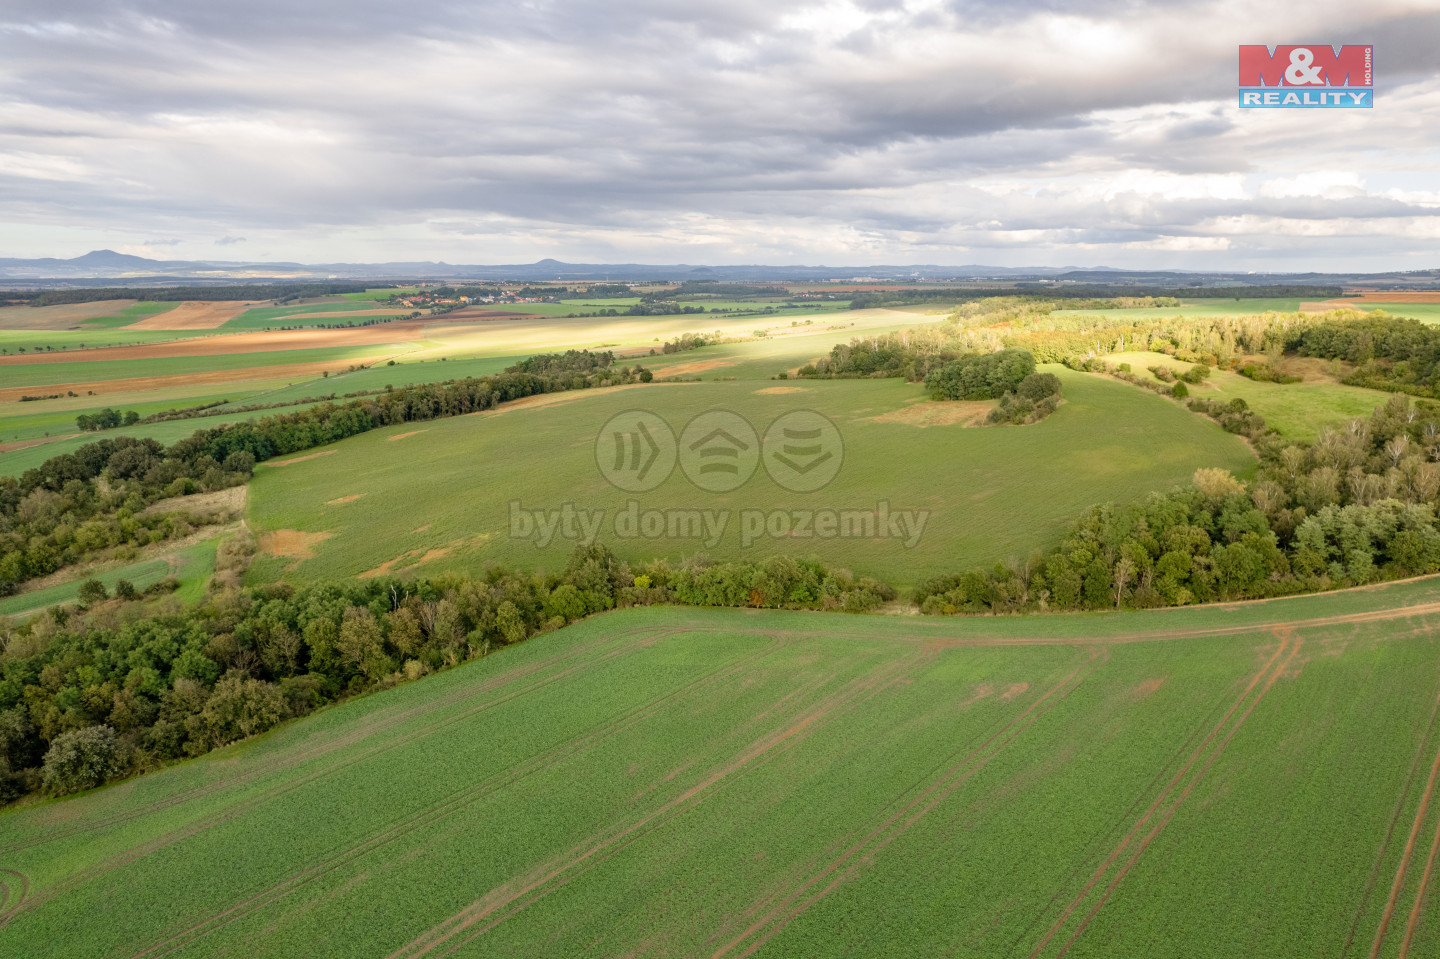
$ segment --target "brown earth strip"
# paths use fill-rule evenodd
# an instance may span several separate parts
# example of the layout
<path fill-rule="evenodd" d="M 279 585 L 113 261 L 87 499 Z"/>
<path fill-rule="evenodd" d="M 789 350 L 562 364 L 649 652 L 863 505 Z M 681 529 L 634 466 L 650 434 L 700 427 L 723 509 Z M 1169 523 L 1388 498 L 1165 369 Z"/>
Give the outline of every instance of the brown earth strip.
<path fill-rule="evenodd" d="M 0 443 L 0 453 L 16 451 L 63 440 L 72 439 L 83 434 L 73 434 L 4 443 Z"/>
<path fill-rule="evenodd" d="M 185 301 L 173 309 L 148 316 L 137 322 L 128 325 L 127 329 L 150 330 L 192 330 L 217 328 L 247 310 L 259 304 L 243 301 Z"/>
<path fill-rule="evenodd" d="M 1433 740 L 1440 715 L 1440 696 L 1437 696 L 1425 734 L 1416 750 L 1382 843 L 1359 903 L 1347 940 L 1341 952 L 1341 957 L 1348 956 L 1352 947 L 1371 895 L 1377 882 L 1396 829 L 1422 763 L 1426 744 Z"/>
<path fill-rule="evenodd" d="M 659 377 L 694 375 L 703 372 L 738 365 L 739 359 L 712 359 L 714 360 L 695 361 L 662 368 L 656 368 L 652 371 Z"/>
<path fill-rule="evenodd" d="M 317 545 L 333 535 L 329 532 L 309 533 L 297 530 L 277 530 L 260 535 L 259 542 L 261 550 L 274 556 L 294 558 L 300 560 L 312 558 L 315 554 L 314 549 Z"/>
<path fill-rule="evenodd" d="M 358 494 L 351 494 L 339 497 L 326 502 L 326 505 L 337 505 L 352 502 L 361 498 L 366 494 L 360 493 Z"/>
<path fill-rule="evenodd" d="M 243 509 L 246 502 L 248 487 L 244 484 L 208 493 L 201 493 L 169 498 L 152 504 L 144 509 L 140 515 L 151 515 L 175 512 L 204 512 L 217 510 L 237 512 Z"/>
<path fill-rule="evenodd" d="M 274 467 L 281 467 L 322 457 L 335 454 L 337 450 L 331 449 L 282 460 L 274 460 L 266 461 L 263 465 Z"/>
<path fill-rule="evenodd" d="M 387 438 L 387 441 L 392 442 L 429 431 L 427 428 L 394 435 Z"/>
<path fill-rule="evenodd" d="M 900 423 L 921 427 L 956 425 L 970 427 L 984 425 L 989 414 L 998 404 L 993 401 L 934 401 L 916 403 L 872 418 L 875 422 Z"/>
<path fill-rule="evenodd" d="M 15 330 L 63 330 L 77 326 L 89 319 L 114 316 L 139 302 L 133 299 L 118 299 L 75 304 L 59 304 L 41 307 L 17 306 L 0 308 L 0 329 Z"/>
<path fill-rule="evenodd" d="M 296 350 L 386 345 L 410 342 L 424 338 L 424 322 L 416 320 L 354 328 L 285 330 L 238 333 L 178 339 L 158 343 L 88 349 L 67 350 L 45 353 L 0 356 L 0 365 L 30 365 L 46 363 L 139 360 L 166 358 L 247 354 Z M 332 369 L 344 365 L 345 361 L 336 359 L 329 364 Z"/>
<path fill-rule="evenodd" d="M 1371 959 L 1375 959 L 1380 954 L 1381 948 L 1400 895 L 1411 858 L 1440 774 L 1440 751 L 1438 749 L 1399 863 L 1394 881 L 1382 915 L 1370 953 Z"/>
<path fill-rule="evenodd" d="M 808 391 L 810 388 L 783 386 L 785 387 L 774 387 L 766 388 L 754 391 L 754 395 L 775 395 L 788 394 Z"/>

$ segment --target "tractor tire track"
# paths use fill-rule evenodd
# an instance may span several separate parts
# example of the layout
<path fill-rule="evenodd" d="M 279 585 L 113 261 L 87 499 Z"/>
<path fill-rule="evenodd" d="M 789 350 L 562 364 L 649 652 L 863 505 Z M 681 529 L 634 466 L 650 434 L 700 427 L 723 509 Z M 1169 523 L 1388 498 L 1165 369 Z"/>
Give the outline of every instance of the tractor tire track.
<path fill-rule="evenodd" d="M 882 674 L 859 677 L 814 705 L 784 727 L 757 738 L 737 756 L 673 798 L 627 824 L 589 838 L 556 859 L 506 886 L 498 887 L 389 955 L 388 959 L 423 956 L 445 946 L 441 955 L 448 955 L 540 899 L 552 893 L 699 801 L 706 799 L 718 787 L 805 740 L 832 721 L 899 682 L 921 663 L 933 659 L 937 650 L 928 647 L 900 662 L 881 664 Z"/>
<path fill-rule="evenodd" d="M 337 868 L 353 862 L 418 829 L 434 825 L 488 795 L 536 773 L 545 770 L 655 715 L 667 706 L 731 678 L 785 645 L 782 633 L 768 633 L 770 644 L 723 665 L 679 688 L 667 692 L 580 737 L 558 745 L 475 786 L 448 795 L 420 811 L 344 849 L 313 864 L 306 869 L 174 935 L 134 953 L 135 959 L 169 954 L 267 906 Z"/>
<path fill-rule="evenodd" d="M 814 904 L 857 874 L 863 865 L 870 862 L 891 843 L 967 782 L 993 758 L 1081 684 L 1109 655 L 1102 647 L 1092 652 L 1089 661 L 1069 673 L 957 762 L 947 768 L 921 792 L 838 856 L 826 863 L 812 876 L 773 907 L 761 918 L 712 954 L 711 959 L 721 959 L 762 931 L 739 955 L 749 956 L 762 947 Z M 792 908 L 796 900 L 827 879 L 828 883 Z"/>
<path fill-rule="evenodd" d="M 1341 954 L 1342 959 L 1349 954 L 1370 899 L 1379 878 L 1386 857 L 1405 806 L 1412 790 L 1428 746 L 1434 739 L 1437 723 L 1440 718 L 1440 696 L 1437 696 L 1425 734 L 1416 750 L 1398 799 L 1378 855 L 1367 882 Z"/>
<path fill-rule="evenodd" d="M 1252 675 L 1244 690 L 1143 814 L 1138 818 L 1031 952 L 1030 959 L 1036 959 L 1082 905 L 1119 859 L 1152 820 L 1159 820 L 1140 842 L 1136 850 L 1104 889 L 1098 902 L 1058 953 L 1063 955 L 1088 925 L 1120 882 L 1138 860 L 1150 843 L 1168 823 L 1174 813 L 1211 766 L 1274 682 L 1285 669 L 1301 645 L 1299 641 L 1291 643 L 1292 633 L 1282 630 L 1276 650 L 1262 667 Z M 1203 758 L 1204 764 L 1184 788 L 1175 802 L 1162 812 L 1164 804 Z M 1221 737 L 1230 722 L 1248 701 L 1249 705 L 1206 759 L 1206 751 Z M 1282 658 L 1288 648 L 1290 656 Z M 1269 673 L 1269 681 L 1261 685 Z M 1258 686 L 1260 692 L 1252 698 Z"/>
<path fill-rule="evenodd" d="M 1398 865 L 1396 873 L 1370 952 L 1371 959 L 1376 959 L 1380 952 L 1404 884 L 1410 861 L 1421 829 L 1425 820 L 1440 772 L 1440 749 L 1438 748 L 1427 782 L 1420 799 L 1416 814 Z"/>
<path fill-rule="evenodd" d="M 575 647 L 537 662 L 529 663 L 470 687 L 462 688 L 435 700 L 404 709 L 392 715 L 361 724 L 359 728 L 327 742 L 302 747 L 293 754 L 273 758 L 244 771 L 103 819 L 49 830 L 43 835 L 0 846 L 0 855 L 16 852 L 117 825 L 252 781 L 272 772 L 283 772 L 311 759 L 318 758 L 395 727 L 417 716 L 426 715 L 476 696 L 485 694 L 588 651 L 594 646 L 643 635 L 654 630 L 645 630 L 622 634 Z"/>
<path fill-rule="evenodd" d="M 606 661 L 650 645 L 645 640 L 655 641 L 651 634 L 626 634 L 625 638 L 642 640 L 607 652 L 598 659 L 580 663 L 459 713 L 432 722 L 383 743 L 376 744 L 356 754 L 264 790 L 202 818 L 117 854 L 44 890 L 32 898 L 17 902 L 0 915 L 0 930 L 18 915 L 38 907 L 56 896 L 146 856 L 241 816 L 262 804 L 294 791 L 341 770 L 467 721 L 484 712 Z"/>

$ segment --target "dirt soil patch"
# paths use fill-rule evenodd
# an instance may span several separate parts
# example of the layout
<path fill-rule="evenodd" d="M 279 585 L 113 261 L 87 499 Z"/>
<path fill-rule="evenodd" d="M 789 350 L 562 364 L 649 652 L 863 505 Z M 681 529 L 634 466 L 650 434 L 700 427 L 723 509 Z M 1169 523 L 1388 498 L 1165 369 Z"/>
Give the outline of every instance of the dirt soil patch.
<path fill-rule="evenodd" d="M 314 459 L 325 456 L 332 455 L 338 451 L 332 449 L 283 460 L 274 460 L 268 461 L 262 465 L 279 467 Z"/>
<path fill-rule="evenodd" d="M 762 389 L 754 391 L 754 395 L 775 395 L 795 393 L 808 391 L 808 388 L 787 386 L 785 387 L 774 387 Z"/>
<path fill-rule="evenodd" d="M 712 370 L 738 365 L 739 359 L 712 359 L 714 360 L 696 361 L 654 370 L 655 375 L 662 377 L 692 375 Z"/>
<path fill-rule="evenodd" d="M 394 435 L 388 437 L 387 441 L 392 442 L 430 431 L 427 429 L 422 429 Z"/>
<path fill-rule="evenodd" d="M 333 535 L 329 532 L 308 533 L 296 530 L 281 530 L 260 534 L 259 545 L 261 550 L 271 555 L 302 560 L 312 558 L 315 554 L 315 547 Z"/>
<path fill-rule="evenodd" d="M 0 443 L 0 453 L 15 451 L 21 450 L 62 440 L 75 438 L 83 434 L 78 433 L 61 436 L 48 437 L 4 443 Z"/>
<path fill-rule="evenodd" d="M 993 401 L 923 401 L 872 418 L 876 422 L 899 423 L 920 427 L 939 426 L 952 426 L 975 427 L 985 423 L 990 412 L 997 404 Z"/>
<path fill-rule="evenodd" d="M 86 320 L 101 317 L 115 316 L 136 303 L 135 299 L 117 299 L 74 304 L 62 304 L 40 307 L 18 306 L 0 308 L 0 329 L 15 330 L 62 330 L 77 326 Z"/>
<path fill-rule="evenodd" d="M 258 304 L 244 301 L 184 301 L 174 309 L 149 316 L 129 325 L 129 329 L 150 330 L 190 330 L 218 328 L 244 311 Z"/>
<path fill-rule="evenodd" d="M 141 515 L 149 515 L 182 511 L 194 513 L 220 511 L 238 514 L 243 509 L 246 502 L 248 486 L 241 485 L 207 493 L 194 494 L 166 499 L 150 505 L 143 510 Z"/>
<path fill-rule="evenodd" d="M 453 547 L 448 546 L 423 550 L 411 550 L 393 559 L 386 561 L 376 568 L 360 573 L 357 578 L 364 579 L 374 578 L 391 574 L 397 566 L 401 568 L 409 568 L 421 565 L 448 555 Z"/>
<path fill-rule="evenodd" d="M 327 501 L 325 505 L 334 505 L 343 504 L 355 501 L 363 497 L 366 494 L 359 493 L 357 494 L 351 494 Z"/>
<path fill-rule="evenodd" d="M 560 405 L 584 398 L 583 397 L 653 386 L 649 384 L 626 384 L 610 387 L 533 395 L 506 402 L 494 409 L 464 415 L 490 417 L 504 414 L 513 410 Z M 685 384 L 664 384 L 670 386 Z"/>
<path fill-rule="evenodd" d="M 71 362 L 132 360 L 259 353 L 280 351 L 382 345 L 408 342 L 424 338 L 424 323 L 419 320 L 344 329 L 312 329 L 251 332 L 179 339 L 158 343 L 89 349 L 65 350 L 52 353 L 0 356 L 0 365 Z M 336 366 L 343 362 L 336 360 L 329 365 Z"/>

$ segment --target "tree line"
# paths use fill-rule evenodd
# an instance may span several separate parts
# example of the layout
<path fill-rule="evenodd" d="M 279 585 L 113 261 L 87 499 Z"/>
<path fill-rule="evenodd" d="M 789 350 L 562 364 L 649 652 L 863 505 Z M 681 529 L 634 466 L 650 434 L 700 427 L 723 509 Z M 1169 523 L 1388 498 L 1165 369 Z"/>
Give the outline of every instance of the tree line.
<path fill-rule="evenodd" d="M 925 613 L 1014 612 L 1043 609 L 1137 608 L 1275 596 L 1345 587 L 1440 570 L 1440 523 L 1435 515 L 1440 488 L 1440 419 L 1419 409 L 1407 396 L 1395 395 L 1369 418 L 1326 430 L 1310 445 L 1263 433 L 1263 421 L 1241 406 L 1216 404 L 1200 410 L 1232 420 L 1227 428 L 1250 434 L 1262 459 L 1256 480 L 1246 484 L 1222 470 L 1198 470 L 1191 486 L 1152 495 L 1141 504 L 1093 506 L 1076 521 L 1059 547 L 1018 562 L 932 578 L 919 587 L 914 598 Z"/>
<path fill-rule="evenodd" d="M 154 440 L 123 437 L 101 440 L 48 460 L 18 477 L 0 477 L 0 595 L 12 594 L 24 582 L 118 547 L 138 547 L 168 539 L 178 527 L 145 513 L 146 507 L 166 498 L 221 489 L 247 482 L 256 463 L 330 443 L 383 426 L 478 412 L 524 396 L 646 380 L 649 370 L 572 366 L 585 360 L 555 359 L 553 354 L 532 359 L 551 372 L 540 374 L 512 371 L 485 377 L 416 385 L 336 404 L 329 403 L 299 411 L 201 429 L 167 447 Z"/>
<path fill-rule="evenodd" d="M 60 795 L 159 767 L 254 734 L 339 699 L 422 677 L 605 609 L 665 603 L 865 611 L 895 597 L 893 588 L 809 561 L 783 557 L 731 563 L 690 560 L 675 568 L 662 559 L 632 568 L 601 545 L 578 548 L 558 575 L 515 573 L 497 566 L 473 576 L 456 574 L 412 582 L 351 580 L 296 588 L 284 583 L 240 589 L 238 572 L 253 547 L 238 540 L 226 542 L 211 593 L 197 606 L 182 610 L 167 600 L 100 601 L 81 611 L 59 607 L 20 626 L 0 627 L 0 803 L 38 789 Z"/>

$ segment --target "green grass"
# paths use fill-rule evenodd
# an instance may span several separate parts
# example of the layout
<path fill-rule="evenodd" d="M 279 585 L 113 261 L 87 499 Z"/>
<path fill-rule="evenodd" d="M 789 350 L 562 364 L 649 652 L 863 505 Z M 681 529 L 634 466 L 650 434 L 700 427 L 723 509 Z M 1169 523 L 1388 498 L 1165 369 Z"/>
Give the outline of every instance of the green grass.
<path fill-rule="evenodd" d="M 13 916 L 3 934 L 11 952 L 33 959 L 101 955 L 370 957 L 451 954 L 474 957 L 677 956 L 1056 957 L 1196 959 L 1362 953 L 1375 937 L 1413 825 L 1417 838 L 1379 954 L 1392 959 L 1414 917 L 1411 957 L 1440 951 L 1440 917 L 1432 894 L 1413 907 L 1435 836 L 1436 804 L 1416 815 L 1436 748 L 1437 634 L 1423 625 L 1440 591 L 1435 580 L 1249 606 L 1140 613 L 952 620 L 650 608 L 595 618 L 442 674 L 344 704 L 192 762 L 79 797 L 0 815 L 0 854 Z"/>
<path fill-rule="evenodd" d="M 1311 381 L 1287 384 L 1255 381 L 1229 370 L 1216 370 L 1199 385 L 1187 385 L 1192 397 L 1224 401 L 1239 397 L 1263 417 L 1268 425 L 1287 438 L 1309 442 L 1315 440 L 1324 427 L 1338 425 L 1356 417 L 1368 418 L 1377 406 L 1384 406 L 1389 393 L 1331 382 Z M 1149 366 L 1160 365 L 1183 372 L 1193 365 L 1164 354 L 1136 351 L 1106 355 L 1105 361 L 1112 366 L 1124 362 L 1130 363 L 1134 374 L 1158 383 L 1149 370 Z"/>
<path fill-rule="evenodd" d="M 37 467 L 50 458 L 73 452 L 81 446 L 103 439 L 113 439 L 124 436 L 140 438 L 152 438 L 167 445 L 188 437 L 197 430 L 213 428 L 228 423 L 306 409 L 316 404 L 293 404 L 280 409 L 193 418 L 117 428 L 100 432 L 73 435 L 73 421 L 64 438 L 47 443 L 18 450 L 0 453 L 0 476 L 20 476 L 26 470 Z"/>
<path fill-rule="evenodd" d="M 360 292 L 341 294 L 344 298 L 351 300 L 370 302 L 386 300 L 395 295 L 409 295 L 418 292 L 418 288 L 379 288 Z"/>
<path fill-rule="evenodd" d="M 353 347 L 342 347 L 124 360 L 105 360 L 27 364 L 3 367 L 6 387 L 41 387 L 58 384 L 80 384 L 99 381 L 184 375 L 216 371 L 242 370 L 301 363 L 335 363 L 338 370 L 348 363 L 370 362 L 376 358 L 404 352 L 404 343 Z M 202 384 L 204 390 L 214 389 L 214 384 Z"/>
<path fill-rule="evenodd" d="M 386 308 L 383 304 L 355 299 L 347 299 L 339 302 L 330 301 L 280 307 L 259 307 L 248 310 L 223 324 L 221 329 L 227 332 L 252 331 L 285 327 L 310 327 L 346 321 L 345 312 Z M 314 317 L 303 319 L 291 319 L 299 314 L 338 314 L 333 317 Z M 405 316 L 414 310 L 408 308 L 396 306 L 393 316 Z M 353 321 L 358 324 L 368 320 L 383 319 L 383 315 L 372 317 L 354 317 Z"/>
<path fill-rule="evenodd" d="M 451 552 L 418 568 L 427 572 L 501 561 L 523 569 L 560 567 L 571 546 L 559 539 L 545 546 L 509 537 L 511 499 L 527 509 L 560 509 L 565 504 L 607 511 L 601 538 L 629 559 L 680 558 L 703 551 L 721 559 L 772 553 L 817 554 L 832 563 L 903 585 L 938 572 L 1017 558 L 1053 543 L 1086 506 L 1109 500 L 1127 501 L 1188 481 L 1197 467 L 1225 467 L 1245 475 L 1255 461 L 1240 439 L 1169 401 L 1121 383 L 1059 368 L 1067 402 L 1043 423 L 1022 427 L 915 426 L 875 419 L 924 398 L 920 387 L 895 380 L 808 381 L 797 393 L 760 394 L 771 382 L 667 384 L 596 394 L 564 394 L 561 404 L 389 427 L 333 445 L 334 453 L 291 465 L 261 467 L 251 485 L 248 517 L 255 530 L 292 529 L 333 534 L 286 576 L 304 581 L 352 576 L 418 550 L 447 546 Z M 761 433 L 780 413 L 810 407 L 832 418 L 845 438 L 844 467 L 830 486 L 815 494 L 787 494 L 762 472 L 733 493 L 712 495 L 693 488 L 678 469 L 654 492 L 630 495 L 608 486 L 594 463 L 595 437 L 609 416 L 637 406 L 660 411 L 677 433 L 695 415 L 718 406 L 744 415 Z M 897 539 L 765 538 L 747 548 L 741 542 L 739 510 L 876 509 L 883 499 L 894 509 L 931 511 L 919 542 L 908 549 Z M 703 538 L 617 540 L 610 525 L 633 497 L 643 509 L 719 509 L 731 511 L 732 520 L 719 544 L 706 546 Z M 277 575 L 288 561 L 261 560 L 252 571 L 259 579 Z M 328 503 L 357 493 L 363 497 L 336 506 Z M 393 443 L 389 436 L 421 431 Z"/>
<path fill-rule="evenodd" d="M 24 616 L 53 605 L 75 602 L 81 583 L 92 577 L 103 583 L 112 594 L 117 582 L 123 578 L 140 590 L 170 576 L 176 577 L 182 585 L 174 594 L 182 603 L 193 603 L 201 598 L 206 583 L 213 573 L 219 537 L 212 537 L 171 552 L 106 571 L 83 575 L 61 584 L 0 599 L 0 617 Z"/>
<path fill-rule="evenodd" d="M 412 385 L 496 374 L 524 357 L 511 356 L 453 360 L 399 361 L 393 367 L 383 364 L 362 370 L 338 373 L 326 378 L 312 379 L 236 401 L 235 406 L 257 403 L 286 402 L 313 395 L 333 392 L 341 396 L 348 392 L 383 389 L 388 385 L 398 389 Z"/>

